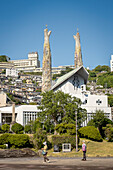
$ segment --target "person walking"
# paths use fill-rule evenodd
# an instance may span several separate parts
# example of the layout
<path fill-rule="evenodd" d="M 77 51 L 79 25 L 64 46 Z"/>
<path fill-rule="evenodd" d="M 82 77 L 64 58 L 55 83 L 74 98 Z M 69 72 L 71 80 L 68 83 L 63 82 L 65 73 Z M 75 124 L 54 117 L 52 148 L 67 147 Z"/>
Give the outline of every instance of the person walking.
<path fill-rule="evenodd" d="M 82 144 L 83 157 L 82 161 L 86 161 L 86 148 L 87 148 L 84 140 Z"/>
<path fill-rule="evenodd" d="M 48 158 L 47 157 L 47 145 L 46 141 L 43 143 L 44 147 L 42 148 L 42 152 L 44 159 L 44 163 L 48 162 L 49 163 L 50 162 Z"/>

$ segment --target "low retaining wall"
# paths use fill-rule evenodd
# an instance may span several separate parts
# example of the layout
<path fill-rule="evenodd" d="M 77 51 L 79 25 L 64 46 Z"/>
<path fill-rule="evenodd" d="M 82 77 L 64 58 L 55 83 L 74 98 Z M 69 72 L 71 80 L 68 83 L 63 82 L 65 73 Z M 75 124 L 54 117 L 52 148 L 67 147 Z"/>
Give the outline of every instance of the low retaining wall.
<path fill-rule="evenodd" d="M 0 150 L 0 158 L 10 158 L 13 157 L 11 158 L 25 157 L 31 157 L 38 156 L 39 158 L 39 154 L 35 152 L 28 148 L 24 148 L 26 149 L 4 149 Z"/>

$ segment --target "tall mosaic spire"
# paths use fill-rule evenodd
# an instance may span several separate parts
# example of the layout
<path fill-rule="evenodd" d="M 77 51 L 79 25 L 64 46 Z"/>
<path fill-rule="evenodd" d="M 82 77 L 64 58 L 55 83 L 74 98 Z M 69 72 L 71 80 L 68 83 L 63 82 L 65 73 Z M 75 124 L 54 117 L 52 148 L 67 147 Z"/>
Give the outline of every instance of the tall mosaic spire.
<path fill-rule="evenodd" d="M 81 47 L 80 40 L 80 36 L 77 28 L 77 34 L 72 36 L 74 37 L 74 38 L 76 42 L 75 49 L 75 53 L 74 60 L 75 68 L 77 68 L 83 65 L 82 58 Z"/>
<path fill-rule="evenodd" d="M 43 56 L 42 71 L 42 92 L 45 92 L 50 90 L 51 88 L 52 80 L 51 65 L 51 53 L 50 48 L 49 37 L 51 33 L 51 31 L 48 32 L 47 26 L 46 24 L 46 29 L 44 29 L 44 43 Z"/>

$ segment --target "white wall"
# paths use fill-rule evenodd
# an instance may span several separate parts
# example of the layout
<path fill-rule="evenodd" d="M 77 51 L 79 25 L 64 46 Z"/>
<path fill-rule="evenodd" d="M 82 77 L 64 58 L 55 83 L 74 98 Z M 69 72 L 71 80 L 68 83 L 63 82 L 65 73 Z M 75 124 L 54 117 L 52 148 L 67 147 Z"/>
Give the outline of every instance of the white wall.
<path fill-rule="evenodd" d="M 113 55 L 111 55 L 110 65 L 111 71 L 112 73 L 113 69 Z"/>

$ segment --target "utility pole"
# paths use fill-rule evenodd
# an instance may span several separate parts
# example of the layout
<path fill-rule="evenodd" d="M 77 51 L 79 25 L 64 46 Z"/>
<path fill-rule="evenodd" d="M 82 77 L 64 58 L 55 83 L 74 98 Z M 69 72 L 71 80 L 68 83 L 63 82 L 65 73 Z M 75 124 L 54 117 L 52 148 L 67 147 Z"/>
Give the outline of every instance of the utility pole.
<path fill-rule="evenodd" d="M 76 152 L 78 152 L 78 143 L 77 130 L 77 110 L 75 110 L 75 114 L 76 124 Z"/>

